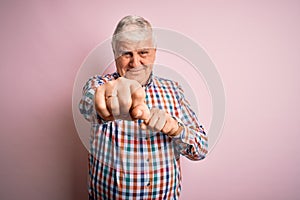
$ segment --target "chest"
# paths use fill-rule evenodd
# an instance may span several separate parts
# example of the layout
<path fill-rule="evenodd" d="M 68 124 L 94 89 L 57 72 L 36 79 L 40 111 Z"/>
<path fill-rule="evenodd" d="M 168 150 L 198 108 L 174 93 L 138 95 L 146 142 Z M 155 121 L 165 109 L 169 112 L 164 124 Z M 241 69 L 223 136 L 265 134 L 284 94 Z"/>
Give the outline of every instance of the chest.
<path fill-rule="evenodd" d="M 147 106 L 148 104 L 149 109 L 154 108 L 152 107 L 158 108 L 167 112 L 171 115 L 174 116 L 178 116 L 180 108 L 179 110 L 180 103 L 178 100 L 178 92 L 174 89 L 169 87 L 153 85 L 154 86 L 149 87 L 145 89 L 146 95 L 146 99 L 145 99 Z"/>

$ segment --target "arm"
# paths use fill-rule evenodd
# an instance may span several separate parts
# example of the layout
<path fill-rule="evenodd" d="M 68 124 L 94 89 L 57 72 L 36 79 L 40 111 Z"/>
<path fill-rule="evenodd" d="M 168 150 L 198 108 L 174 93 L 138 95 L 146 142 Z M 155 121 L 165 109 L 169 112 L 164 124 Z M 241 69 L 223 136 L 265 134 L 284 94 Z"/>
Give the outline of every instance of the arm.
<path fill-rule="evenodd" d="M 85 118 L 92 123 L 102 123 L 105 121 L 112 121 L 115 119 L 125 119 L 129 120 L 138 119 L 147 119 L 150 111 L 149 111 L 147 106 L 144 102 L 145 96 L 145 91 L 138 82 L 121 77 L 115 80 L 114 75 L 107 75 L 103 77 L 97 76 L 91 77 L 86 84 L 83 89 L 83 96 L 79 104 L 79 108 L 81 113 Z"/>
<path fill-rule="evenodd" d="M 177 117 L 172 116 L 167 112 L 165 110 L 153 107 L 150 111 L 150 117 L 141 124 L 141 128 L 145 129 L 149 128 L 150 130 L 159 131 L 167 135 L 173 139 L 175 149 L 178 153 L 183 155 L 192 160 L 200 160 L 204 158 L 207 153 L 207 146 L 208 146 L 206 133 L 205 133 L 203 128 L 200 124 L 195 114 L 192 110 L 188 101 L 184 98 L 184 94 L 182 88 L 176 83 L 175 90 L 177 102 L 179 103 L 178 110 L 179 113 Z"/>
<path fill-rule="evenodd" d="M 95 123 L 99 122 L 99 118 L 97 115 L 94 104 L 94 98 L 96 89 L 101 85 L 104 84 L 104 80 L 97 76 L 98 75 L 91 77 L 87 82 L 83 88 L 82 97 L 79 103 L 79 108 L 80 112 L 84 117 L 87 120 L 92 123 Z"/>
<path fill-rule="evenodd" d="M 204 159 L 206 155 L 208 150 L 208 139 L 206 134 L 202 126 L 199 122 L 196 115 L 191 108 L 189 102 L 185 99 L 183 90 L 180 86 L 179 89 L 180 114 L 178 121 L 183 125 L 182 130 L 179 134 L 173 137 L 175 148 L 178 152 L 191 160 L 199 160 Z"/>

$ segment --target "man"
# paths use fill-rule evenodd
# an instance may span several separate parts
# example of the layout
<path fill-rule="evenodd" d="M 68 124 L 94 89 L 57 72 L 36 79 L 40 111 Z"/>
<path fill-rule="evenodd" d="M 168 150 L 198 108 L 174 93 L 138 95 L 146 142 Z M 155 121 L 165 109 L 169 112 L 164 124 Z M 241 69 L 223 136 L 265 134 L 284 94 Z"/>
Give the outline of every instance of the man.
<path fill-rule="evenodd" d="M 89 157 L 89 199 L 179 199 L 181 184 L 180 154 L 192 160 L 199 160 L 204 158 L 207 152 L 207 136 L 185 97 L 182 89 L 176 82 L 158 77 L 152 74 L 153 65 L 155 60 L 156 48 L 150 23 L 141 17 L 133 16 L 126 16 L 119 22 L 113 35 L 112 43 L 113 51 L 115 56 L 116 72 L 102 76 L 94 76 L 88 81 L 83 90 L 83 96 L 78 107 L 86 119 L 90 121 L 92 126 L 91 140 L 91 147 Z"/>

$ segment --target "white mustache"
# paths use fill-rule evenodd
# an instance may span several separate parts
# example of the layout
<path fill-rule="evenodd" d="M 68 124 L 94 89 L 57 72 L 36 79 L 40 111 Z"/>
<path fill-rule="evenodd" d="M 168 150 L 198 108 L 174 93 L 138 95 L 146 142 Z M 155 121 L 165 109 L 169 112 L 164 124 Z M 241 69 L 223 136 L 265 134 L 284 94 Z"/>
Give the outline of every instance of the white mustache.
<path fill-rule="evenodd" d="M 127 70 L 129 72 L 135 72 L 145 69 L 146 66 L 140 65 L 142 66 L 136 67 L 134 67 Z"/>

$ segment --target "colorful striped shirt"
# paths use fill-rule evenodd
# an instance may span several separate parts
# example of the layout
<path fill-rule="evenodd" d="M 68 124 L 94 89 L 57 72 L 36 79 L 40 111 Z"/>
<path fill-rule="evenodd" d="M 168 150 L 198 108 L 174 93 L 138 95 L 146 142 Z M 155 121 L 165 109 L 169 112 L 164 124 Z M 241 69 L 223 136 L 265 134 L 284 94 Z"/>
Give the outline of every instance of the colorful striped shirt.
<path fill-rule="evenodd" d="M 184 125 L 183 131 L 177 136 L 172 138 L 161 132 L 157 132 L 149 130 L 144 130 L 140 128 L 141 120 L 129 121 L 125 120 L 103 121 L 96 112 L 94 105 L 94 99 L 95 89 L 99 86 L 107 82 L 118 78 L 119 76 L 117 72 L 103 76 L 95 76 L 89 79 L 83 89 L 83 95 L 79 105 L 80 111 L 87 120 L 91 122 L 91 127 L 89 161 L 89 199 L 115 200 L 132 199 L 170 199 L 175 200 L 179 198 L 181 187 L 181 179 L 180 154 L 191 160 L 199 160 L 204 158 L 207 152 L 208 143 L 206 133 L 191 108 L 189 102 L 185 99 L 183 91 L 177 82 L 165 79 L 152 75 L 145 87 L 146 97 L 145 101 L 149 109 L 155 107 L 164 110 Z"/>

